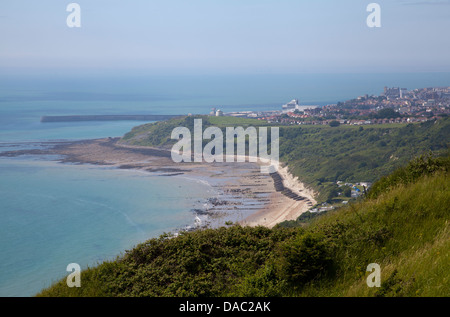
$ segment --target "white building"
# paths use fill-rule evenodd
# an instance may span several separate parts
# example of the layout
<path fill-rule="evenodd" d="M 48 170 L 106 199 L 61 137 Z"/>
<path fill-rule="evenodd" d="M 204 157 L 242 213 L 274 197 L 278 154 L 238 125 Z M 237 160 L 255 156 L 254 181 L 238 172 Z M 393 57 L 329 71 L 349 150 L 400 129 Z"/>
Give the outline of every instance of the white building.
<path fill-rule="evenodd" d="M 314 109 L 320 107 L 317 105 L 304 105 L 300 106 L 299 104 L 299 100 L 298 99 L 294 99 L 282 106 L 283 112 L 291 112 L 295 110 L 304 111 L 308 109 Z"/>
<path fill-rule="evenodd" d="M 300 106 L 296 106 L 298 107 L 296 109 L 300 111 L 304 111 L 310 109 L 315 109 L 321 107 L 318 105 L 304 105 Z"/>
<path fill-rule="evenodd" d="M 298 105 L 299 107 L 298 99 L 294 99 L 292 100 L 286 104 L 282 106 L 282 109 L 285 110 L 293 110 L 297 109 Z"/>

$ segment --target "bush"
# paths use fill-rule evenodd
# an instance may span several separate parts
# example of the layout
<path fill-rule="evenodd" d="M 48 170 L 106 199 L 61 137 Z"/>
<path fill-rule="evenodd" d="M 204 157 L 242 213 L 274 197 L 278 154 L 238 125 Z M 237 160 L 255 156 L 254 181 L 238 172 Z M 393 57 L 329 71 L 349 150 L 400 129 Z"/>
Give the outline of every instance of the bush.
<path fill-rule="evenodd" d="M 336 127 L 340 125 L 340 122 L 338 121 L 334 120 L 332 121 L 328 124 L 332 127 Z"/>
<path fill-rule="evenodd" d="M 279 267 L 280 276 L 290 284 L 295 284 L 299 286 L 308 282 L 317 277 L 328 269 L 331 263 L 331 259 L 328 254 L 327 249 L 322 237 L 318 234 L 312 233 L 305 233 L 307 234 L 300 235 L 293 239 L 289 240 L 282 244 L 280 252 Z"/>
<path fill-rule="evenodd" d="M 343 186 L 342 189 L 342 193 L 344 197 L 351 197 L 351 187 L 349 186 Z"/>
<path fill-rule="evenodd" d="M 274 267 L 271 263 L 259 269 L 254 275 L 244 277 L 242 284 L 238 288 L 235 295 L 243 297 L 273 297 L 280 296 L 283 292 L 286 287 L 285 281 L 279 279 L 277 275 Z"/>

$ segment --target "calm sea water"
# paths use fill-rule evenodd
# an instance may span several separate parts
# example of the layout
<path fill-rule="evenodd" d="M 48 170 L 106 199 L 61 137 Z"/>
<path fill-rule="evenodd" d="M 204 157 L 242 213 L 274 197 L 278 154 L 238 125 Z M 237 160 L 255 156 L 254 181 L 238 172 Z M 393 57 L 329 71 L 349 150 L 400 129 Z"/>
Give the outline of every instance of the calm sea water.
<path fill-rule="evenodd" d="M 82 267 L 91 266 L 106 259 L 111 259 L 138 243 L 193 222 L 193 214 L 189 211 L 215 192 L 206 184 L 179 177 L 160 177 L 134 171 L 126 171 L 96 166 L 61 164 L 51 158 L 22 157 L 18 158 L 0 158 L 0 296 L 31 296 L 54 281 L 68 274 L 65 270 L 68 263 L 79 263 Z M 53 76 L 48 74 L 0 75 L 0 151 L 41 146 L 39 142 L 50 140 L 69 140 L 120 136 L 142 122 L 130 121 L 59 123 L 39 123 L 40 116 L 47 115 L 94 114 L 171 114 L 208 113 L 213 106 L 225 111 L 278 109 L 286 102 L 297 97 L 302 104 L 329 104 L 366 94 L 380 94 L 385 86 L 399 86 L 410 89 L 425 87 L 450 85 L 450 73 L 416 74 L 313 74 L 291 75 L 242 75 L 168 76 L 138 75 Z"/>

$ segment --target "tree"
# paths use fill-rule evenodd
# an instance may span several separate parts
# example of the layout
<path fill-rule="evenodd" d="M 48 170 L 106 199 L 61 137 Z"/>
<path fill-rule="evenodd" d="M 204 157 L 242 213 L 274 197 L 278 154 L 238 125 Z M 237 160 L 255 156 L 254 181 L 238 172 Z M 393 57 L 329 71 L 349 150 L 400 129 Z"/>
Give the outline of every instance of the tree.
<path fill-rule="evenodd" d="M 375 116 L 376 118 L 380 119 L 387 118 L 387 119 L 400 117 L 401 115 L 393 109 L 391 108 L 385 108 L 380 110 L 379 110 Z"/>
<path fill-rule="evenodd" d="M 336 127 L 340 125 L 340 122 L 336 120 L 331 121 L 329 124 L 331 127 Z"/>
<path fill-rule="evenodd" d="M 347 197 L 351 197 L 351 187 L 347 186 L 344 187 L 342 192 L 343 196 Z"/>

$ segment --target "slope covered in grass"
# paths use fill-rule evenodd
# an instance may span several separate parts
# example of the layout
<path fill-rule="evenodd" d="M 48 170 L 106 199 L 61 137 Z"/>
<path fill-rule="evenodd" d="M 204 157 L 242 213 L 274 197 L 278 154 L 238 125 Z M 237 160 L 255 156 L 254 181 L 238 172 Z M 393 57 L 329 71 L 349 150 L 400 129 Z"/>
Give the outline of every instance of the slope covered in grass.
<path fill-rule="evenodd" d="M 317 218 L 306 227 L 278 228 L 269 229 L 261 227 L 251 228 L 234 225 L 227 228 L 201 230 L 174 237 L 167 235 L 142 243 L 114 261 L 106 262 L 82 272 L 80 288 L 68 288 L 65 279 L 42 291 L 38 296 L 446 296 L 450 295 L 449 266 L 449 226 L 450 186 L 449 167 L 450 157 L 418 159 L 389 177 L 380 180 L 374 187 L 379 189 L 370 197 Z M 371 263 L 380 264 L 382 284 L 380 288 L 369 288 L 366 283 L 366 268 Z"/>

